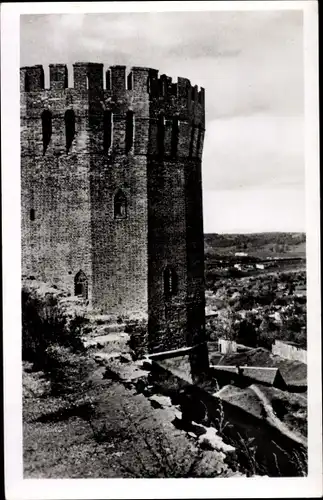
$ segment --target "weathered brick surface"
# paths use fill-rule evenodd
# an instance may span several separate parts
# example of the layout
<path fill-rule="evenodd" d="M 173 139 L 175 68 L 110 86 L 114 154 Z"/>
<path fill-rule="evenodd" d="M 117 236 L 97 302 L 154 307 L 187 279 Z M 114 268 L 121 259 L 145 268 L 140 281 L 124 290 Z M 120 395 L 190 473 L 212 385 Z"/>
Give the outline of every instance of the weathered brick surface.
<path fill-rule="evenodd" d="M 44 89 L 44 74 L 41 66 L 21 69 L 21 176 L 22 220 L 22 274 L 59 284 L 74 294 L 74 277 L 81 268 L 88 278 L 89 299 L 93 306 L 115 314 L 149 312 L 148 344 L 151 352 L 201 343 L 204 339 L 204 279 L 201 164 L 205 121 L 204 114 L 204 90 L 193 87 L 187 79 L 181 78 L 176 82 L 152 69 L 133 67 L 130 74 L 124 66 L 113 66 L 108 70 L 104 83 L 102 63 L 77 63 L 73 65 L 74 87 L 67 88 L 67 67 L 60 64 L 50 66 L 50 89 Z M 164 297 L 164 271 L 168 265 L 176 271 L 178 289 L 174 296 Z M 52 131 L 48 145 L 44 150 L 41 113 L 49 109 L 52 117 Z M 65 113 L 68 109 L 75 112 L 75 135 L 68 150 L 66 141 Z M 126 217 L 114 218 L 114 196 L 120 189 L 126 198 Z M 104 147 L 104 111 L 112 112 L 111 146 L 108 151 Z M 126 149 L 126 113 L 132 110 L 134 119 L 133 142 L 131 149 Z M 158 127 L 161 113 L 164 117 L 163 150 L 161 154 Z M 178 133 L 174 135 L 172 127 L 178 127 Z"/>

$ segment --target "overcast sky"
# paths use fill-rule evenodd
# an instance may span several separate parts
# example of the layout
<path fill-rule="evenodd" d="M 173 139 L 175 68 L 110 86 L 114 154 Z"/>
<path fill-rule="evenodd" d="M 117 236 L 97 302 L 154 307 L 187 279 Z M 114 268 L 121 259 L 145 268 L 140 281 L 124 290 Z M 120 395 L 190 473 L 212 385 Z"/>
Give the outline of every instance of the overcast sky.
<path fill-rule="evenodd" d="M 204 228 L 206 232 L 305 231 L 304 156 L 303 131 L 303 32 L 301 11 L 204 12 L 100 14 L 21 16 L 21 66 L 43 63 L 45 71 L 49 63 L 66 63 L 70 65 L 77 61 L 85 61 L 152 67 L 175 78 L 181 76 L 206 89 L 206 134 L 203 157 L 203 182 Z"/>

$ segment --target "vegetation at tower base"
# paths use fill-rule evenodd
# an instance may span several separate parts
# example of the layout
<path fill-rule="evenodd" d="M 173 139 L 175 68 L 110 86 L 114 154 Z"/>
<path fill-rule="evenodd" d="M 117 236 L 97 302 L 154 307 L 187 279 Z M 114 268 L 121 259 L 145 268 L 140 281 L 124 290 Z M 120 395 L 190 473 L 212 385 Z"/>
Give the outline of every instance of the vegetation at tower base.
<path fill-rule="evenodd" d="M 86 358 L 82 338 L 87 328 L 87 321 L 82 310 L 77 312 L 77 307 L 64 303 L 64 293 L 41 284 L 41 287 L 25 285 L 22 290 L 22 359 L 32 363 L 33 370 L 43 370 L 50 384 L 52 394 L 62 394 L 73 393 L 78 385 L 82 385 L 85 392 L 88 387 L 86 381 L 88 374 L 88 362 Z"/>
<path fill-rule="evenodd" d="M 83 345 L 80 338 L 82 325 L 85 320 L 80 316 L 76 315 L 72 318 L 67 317 L 59 306 L 58 297 L 47 291 L 44 296 L 38 290 L 29 288 L 24 286 L 22 290 L 22 349 L 23 359 L 35 362 L 42 360 L 46 350 L 50 345 L 57 344 L 78 351 L 82 350 Z"/>
<path fill-rule="evenodd" d="M 104 73 L 103 63 L 75 63 L 73 67 L 74 83 L 72 89 L 67 87 L 67 67 L 60 64 L 51 64 L 49 88 L 44 88 L 44 69 L 40 66 L 21 68 L 21 147 L 22 269 L 24 274 L 66 289 L 73 295 L 81 295 L 94 307 L 112 314 L 148 313 L 148 350 L 157 352 L 166 348 L 176 348 L 202 342 L 204 337 L 204 266 L 201 165 L 205 127 L 204 89 L 199 89 L 184 78 L 178 78 L 177 82 L 153 69 L 134 67 L 129 71 L 123 66 L 112 66 Z"/>

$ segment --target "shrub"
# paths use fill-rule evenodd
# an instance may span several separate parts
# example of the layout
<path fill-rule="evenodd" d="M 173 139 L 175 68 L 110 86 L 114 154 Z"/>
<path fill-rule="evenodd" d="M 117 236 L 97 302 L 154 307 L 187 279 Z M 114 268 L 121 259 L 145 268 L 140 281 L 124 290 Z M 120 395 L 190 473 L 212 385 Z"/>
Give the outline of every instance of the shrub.
<path fill-rule="evenodd" d="M 238 330 L 236 340 L 237 338 L 237 341 L 251 347 L 257 347 L 258 343 L 258 333 L 253 323 L 247 320 L 242 320 L 237 326 Z"/>
<path fill-rule="evenodd" d="M 24 287 L 22 291 L 22 354 L 23 360 L 31 361 L 40 369 L 42 369 L 45 353 L 48 348 L 53 345 L 59 345 L 69 348 L 73 351 L 79 351 L 83 349 L 83 344 L 81 340 L 82 326 L 85 321 L 83 317 L 76 315 L 69 317 L 63 311 L 56 296 L 51 293 L 47 293 L 42 296 L 35 290 Z"/>

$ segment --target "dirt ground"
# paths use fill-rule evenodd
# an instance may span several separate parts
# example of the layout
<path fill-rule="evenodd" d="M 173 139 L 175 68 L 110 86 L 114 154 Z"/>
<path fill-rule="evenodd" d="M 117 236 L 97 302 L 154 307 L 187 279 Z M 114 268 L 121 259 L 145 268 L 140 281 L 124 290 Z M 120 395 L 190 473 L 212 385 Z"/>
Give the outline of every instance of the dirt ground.
<path fill-rule="evenodd" d="M 74 394 L 73 396 L 56 398 L 48 394 L 48 385 L 41 372 L 35 373 L 25 370 L 23 376 L 24 397 L 23 406 L 23 434 L 24 474 L 26 478 L 51 478 L 176 477 L 228 477 L 239 474 L 232 471 L 225 462 L 225 453 L 203 449 L 197 445 L 196 437 L 177 427 L 179 413 L 165 397 L 162 404 L 138 393 L 131 383 L 126 386 L 121 381 L 101 378 L 106 368 L 98 366 L 90 375 L 91 387 L 85 394 Z"/>

